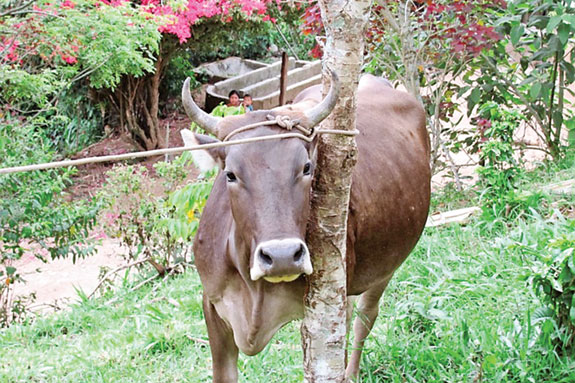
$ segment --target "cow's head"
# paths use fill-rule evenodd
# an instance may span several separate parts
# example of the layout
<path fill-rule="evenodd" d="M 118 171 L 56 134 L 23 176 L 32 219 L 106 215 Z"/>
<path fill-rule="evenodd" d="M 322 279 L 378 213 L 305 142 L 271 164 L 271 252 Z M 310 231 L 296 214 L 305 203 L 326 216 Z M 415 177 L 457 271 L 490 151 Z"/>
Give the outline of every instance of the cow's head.
<path fill-rule="evenodd" d="M 210 160 L 220 165 L 221 173 L 217 176 L 224 178 L 235 227 L 235 235 L 249 250 L 249 260 L 237 260 L 238 264 L 249 264 L 249 275 L 253 281 L 263 278 L 270 282 L 291 282 L 303 274 L 309 274 L 313 271 L 308 248 L 305 242 L 306 227 L 309 215 L 312 179 L 314 168 L 313 144 L 299 138 L 287 138 L 192 152 L 200 166 L 210 166 Z M 234 135 L 230 140 L 234 140 L 287 133 L 285 129 L 277 125 L 258 125 L 274 116 L 287 116 L 309 130 L 319 124 L 331 111 L 337 102 L 338 90 L 337 76 L 332 73 L 332 84 L 326 98 L 319 103 L 307 101 L 266 111 L 258 111 L 239 116 L 220 118 L 205 113 L 193 102 L 189 90 L 189 80 L 185 82 L 182 93 L 184 106 L 190 118 L 208 132 L 222 139 L 234 131 L 248 125 L 258 126 Z M 186 146 L 218 142 L 218 139 L 184 130 L 182 134 Z"/>

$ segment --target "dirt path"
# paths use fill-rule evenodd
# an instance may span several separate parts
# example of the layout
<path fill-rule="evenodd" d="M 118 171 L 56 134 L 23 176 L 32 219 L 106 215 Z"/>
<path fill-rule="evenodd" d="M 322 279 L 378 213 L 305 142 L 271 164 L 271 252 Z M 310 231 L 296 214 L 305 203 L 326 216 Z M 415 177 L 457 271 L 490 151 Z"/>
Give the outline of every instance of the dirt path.
<path fill-rule="evenodd" d="M 123 258 L 119 255 L 126 250 L 121 248 L 118 241 L 113 239 L 104 239 L 94 255 L 73 263 L 71 258 L 51 260 L 45 263 L 38 259 L 33 254 L 26 254 L 14 264 L 27 283 L 15 283 L 14 288 L 14 295 L 26 296 L 35 292 L 37 298 L 30 308 L 36 312 L 49 312 L 59 308 L 63 308 L 78 299 L 77 289 L 89 295 L 95 288 L 99 280 L 100 271 L 102 267 L 114 268 L 124 263 Z"/>
<path fill-rule="evenodd" d="M 125 263 L 120 254 L 128 252 L 121 247 L 117 239 L 104 238 L 98 247 L 96 254 L 73 263 L 70 258 L 66 259 L 49 260 L 45 263 L 35 257 L 31 251 L 12 264 L 25 279 L 27 283 L 16 283 L 13 287 L 14 296 L 27 296 L 35 292 L 36 298 L 30 308 L 36 312 L 51 312 L 58 308 L 66 308 L 68 304 L 78 300 L 77 289 L 89 295 L 98 284 L 102 267 L 114 268 Z M 79 167 L 79 173 L 68 192 L 72 198 L 83 198 L 90 197 L 105 183 L 107 171 L 113 168 L 114 163 L 97 163 Z M 120 136 L 110 136 L 76 154 L 75 158 L 123 154 L 135 150 L 130 140 Z M 189 119 L 183 114 L 174 114 L 160 122 L 162 127 L 169 130 L 169 147 L 177 147 L 182 146 L 183 142 L 179 133 L 181 129 L 189 127 Z M 154 174 L 153 164 L 164 159 L 164 156 L 149 158 L 139 164 L 147 168 L 150 174 Z M 102 233 L 95 233 L 98 237 Z"/>

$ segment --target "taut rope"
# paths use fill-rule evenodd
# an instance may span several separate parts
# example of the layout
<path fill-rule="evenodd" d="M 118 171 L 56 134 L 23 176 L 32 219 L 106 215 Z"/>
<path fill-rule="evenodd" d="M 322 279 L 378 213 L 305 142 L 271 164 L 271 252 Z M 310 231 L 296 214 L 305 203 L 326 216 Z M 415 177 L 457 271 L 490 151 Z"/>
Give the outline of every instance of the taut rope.
<path fill-rule="evenodd" d="M 297 120 L 292 120 L 287 116 L 278 116 L 274 117 L 269 114 L 268 119 L 273 119 L 271 120 L 245 126 L 234 131 L 227 135 L 222 142 L 200 145 L 161 149 L 115 155 L 92 157 L 74 160 L 68 160 L 38 164 L 12 167 L 0 169 L 0 174 L 6 174 L 19 172 L 23 172 L 81 165 L 93 163 L 109 162 L 148 157 L 169 154 L 178 154 L 187 151 L 201 150 L 270 140 L 288 138 L 299 138 L 309 142 L 313 141 L 318 134 L 333 134 L 349 136 L 355 136 L 359 134 L 358 130 L 349 131 L 343 130 L 313 129 L 309 130 L 301 126 Z M 261 126 L 267 125 L 278 125 L 291 133 L 285 133 L 229 141 L 230 137 L 238 133 Z M 293 133 L 291 132 L 295 128 L 302 133 Z"/>

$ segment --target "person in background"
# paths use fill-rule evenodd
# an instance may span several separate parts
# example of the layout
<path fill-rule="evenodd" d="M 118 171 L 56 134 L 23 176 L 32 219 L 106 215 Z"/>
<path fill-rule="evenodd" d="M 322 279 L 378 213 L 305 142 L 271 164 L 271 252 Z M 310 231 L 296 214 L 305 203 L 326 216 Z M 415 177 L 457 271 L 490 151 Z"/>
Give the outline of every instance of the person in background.
<path fill-rule="evenodd" d="M 227 106 L 230 107 L 236 107 L 240 106 L 240 98 L 239 93 L 235 90 L 231 90 L 228 97 L 229 99 Z"/>
<path fill-rule="evenodd" d="M 244 114 L 245 111 L 241 104 L 239 94 L 237 90 L 230 90 L 228 98 L 228 103 L 225 105 L 223 101 L 215 108 L 214 108 L 210 114 L 220 117 L 227 117 L 225 116 Z"/>
<path fill-rule="evenodd" d="M 239 93 L 235 90 L 230 90 L 228 98 L 228 102 L 226 105 L 223 101 L 213 109 L 210 113 L 211 115 L 219 117 L 224 117 L 228 116 L 235 115 L 245 114 L 245 110 L 240 101 Z M 196 123 L 192 122 L 190 129 L 195 132 L 203 133 L 203 130 Z"/>
<path fill-rule="evenodd" d="M 247 114 L 247 112 L 249 112 L 253 111 L 253 107 L 252 103 L 253 101 L 251 95 L 245 93 L 242 104 Z"/>

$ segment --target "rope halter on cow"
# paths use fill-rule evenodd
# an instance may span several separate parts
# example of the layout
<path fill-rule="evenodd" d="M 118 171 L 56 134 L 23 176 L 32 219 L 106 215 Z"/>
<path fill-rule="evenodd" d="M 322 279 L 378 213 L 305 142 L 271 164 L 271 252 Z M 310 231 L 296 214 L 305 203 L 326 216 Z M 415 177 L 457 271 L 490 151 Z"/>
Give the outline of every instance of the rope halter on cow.
<path fill-rule="evenodd" d="M 267 117 L 268 121 L 259 122 L 244 126 L 229 133 L 222 141 L 225 142 L 229 141 L 232 136 L 259 127 L 276 125 L 287 130 L 289 133 L 280 134 L 276 135 L 276 138 L 300 138 L 308 142 L 312 142 L 318 134 L 336 134 L 350 136 L 355 136 L 359 134 L 359 130 L 354 130 L 350 131 L 344 130 L 315 129 L 315 128 L 308 129 L 301 125 L 300 124 L 298 119 L 292 120 L 289 116 L 281 115 L 274 116 L 270 114 Z M 292 133 L 293 129 L 299 130 L 302 133 Z"/>

